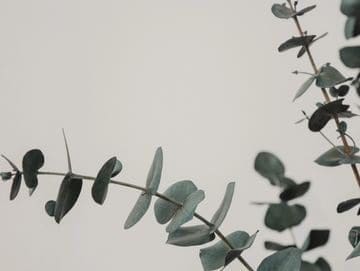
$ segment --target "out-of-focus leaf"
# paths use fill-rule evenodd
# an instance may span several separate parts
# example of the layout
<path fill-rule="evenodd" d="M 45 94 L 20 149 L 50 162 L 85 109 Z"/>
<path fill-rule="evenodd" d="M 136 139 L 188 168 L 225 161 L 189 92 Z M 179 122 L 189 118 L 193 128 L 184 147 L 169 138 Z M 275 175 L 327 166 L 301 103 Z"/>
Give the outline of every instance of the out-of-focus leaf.
<path fill-rule="evenodd" d="M 56 201 L 56 203 L 54 213 L 55 220 L 58 224 L 66 214 L 72 209 L 76 202 L 80 194 L 82 187 L 82 183 L 83 183 L 82 179 L 76 178 L 74 178 L 71 174 L 67 174 L 64 178 L 61 184 Z"/>
<path fill-rule="evenodd" d="M 360 0 L 342 0 L 341 5 L 341 9 L 342 13 L 348 16 L 360 16 Z"/>
<path fill-rule="evenodd" d="M 163 163 L 163 152 L 161 147 L 159 147 L 156 151 L 151 167 L 148 174 L 146 182 L 146 186 L 150 193 L 154 195 L 157 191 L 160 183 L 162 171 Z"/>
<path fill-rule="evenodd" d="M 360 33 L 360 22 L 358 17 L 348 17 L 345 26 L 345 35 L 346 39 L 349 39 L 358 36 Z"/>
<path fill-rule="evenodd" d="M 224 266 L 225 262 L 225 258 L 230 249 L 221 239 L 215 244 L 209 247 L 200 250 L 200 257 L 203 267 L 204 271 L 209 271 L 218 269 Z M 245 232 L 240 231 L 236 231 L 225 237 L 234 248 L 240 248 L 247 244 L 249 239 L 249 235 Z"/>
<path fill-rule="evenodd" d="M 356 226 L 352 228 L 349 233 L 348 236 L 349 241 L 353 247 L 356 247 L 360 241 L 360 227 Z"/>
<path fill-rule="evenodd" d="M 283 245 L 276 242 L 269 241 L 265 241 L 264 245 L 266 249 L 271 250 L 278 251 L 283 250 L 287 248 L 293 247 L 297 247 L 294 245 Z"/>
<path fill-rule="evenodd" d="M 277 185 L 275 186 L 283 187 L 283 185 L 281 181 L 285 176 L 284 177 L 285 172 L 285 168 L 283 164 L 279 158 L 273 154 L 268 152 L 260 152 L 257 156 L 255 160 L 255 164 L 254 166 L 256 171 L 262 176 L 268 179 L 272 185 Z"/>
<path fill-rule="evenodd" d="M 256 233 L 249 237 L 246 243 L 241 247 L 236 249 L 230 250 L 227 254 L 225 258 L 225 262 L 224 267 L 225 267 L 230 264 L 230 263 L 241 255 L 243 251 L 251 247 L 255 240 L 256 236 L 258 232 L 256 232 Z"/>
<path fill-rule="evenodd" d="M 142 193 L 139 197 L 128 217 L 125 223 L 124 228 L 127 229 L 131 228 L 133 226 L 138 223 L 145 214 L 149 207 L 151 202 L 152 195 L 148 193 Z"/>
<path fill-rule="evenodd" d="M 56 203 L 54 200 L 49 200 L 51 201 L 46 202 L 45 206 L 45 210 L 47 214 L 51 217 L 54 217 L 55 213 L 55 209 Z"/>
<path fill-rule="evenodd" d="M 316 78 L 315 76 L 312 76 L 304 82 L 299 89 L 296 94 L 293 100 L 294 101 L 298 98 L 302 96 L 310 87 L 312 85 Z"/>
<path fill-rule="evenodd" d="M 301 250 L 300 250 L 296 248 L 288 248 L 281 251 L 279 251 L 271 255 L 263 260 L 257 270 L 258 271 L 300 271 L 301 265 Z"/>
<path fill-rule="evenodd" d="M 321 271 L 321 269 L 316 265 L 312 263 L 306 261 L 302 261 L 301 263 L 301 267 L 300 271 Z"/>
<path fill-rule="evenodd" d="M 215 239 L 215 234 L 210 232 L 211 231 L 209 227 L 205 225 L 199 225 L 195 226 L 181 227 L 179 229 L 175 231 L 170 233 L 168 237 L 167 243 L 170 244 L 178 246 L 196 246 L 204 244 L 209 242 Z"/>
<path fill-rule="evenodd" d="M 2 172 L 1 171 L 0 176 L 2 180 L 3 181 L 5 182 L 11 179 L 12 175 L 12 172 Z"/>
<path fill-rule="evenodd" d="M 340 52 L 340 57 L 342 61 L 347 67 L 352 68 L 359 68 L 360 66 L 360 46 L 352 46 L 350 47 L 346 47 L 341 49 Z"/>
<path fill-rule="evenodd" d="M 271 9 L 274 16 L 281 19 L 287 19 L 291 18 L 294 14 L 294 12 L 292 12 L 290 8 L 289 8 L 284 4 L 274 4 Z"/>
<path fill-rule="evenodd" d="M 197 191 L 197 187 L 195 185 L 192 181 L 184 180 L 186 181 L 180 181 L 170 186 L 163 194 L 168 198 L 180 204 L 183 204 L 186 198 L 193 192 Z M 169 222 L 179 208 L 179 206 L 169 202 L 163 199 L 159 198 L 155 203 L 154 208 L 155 216 L 158 223 L 163 224 Z"/>
<path fill-rule="evenodd" d="M 310 35 L 312 36 L 308 36 L 302 37 L 303 36 L 297 37 L 293 37 L 290 39 L 281 44 L 278 49 L 279 52 L 283 52 L 290 49 L 297 48 L 295 47 L 309 46 L 316 36 L 314 35 Z"/>
<path fill-rule="evenodd" d="M 337 207 L 337 211 L 338 213 L 342 213 L 347 211 L 360 204 L 360 198 L 352 198 L 354 199 L 347 200 L 340 203 Z"/>
<path fill-rule="evenodd" d="M 296 204 L 297 205 L 289 205 L 285 203 L 279 203 L 277 204 L 270 204 L 266 213 L 265 220 L 265 225 L 269 228 L 281 232 L 292 227 L 299 225 L 303 221 L 306 216 L 306 210 L 304 206 Z"/>
<path fill-rule="evenodd" d="M 310 186 L 310 182 L 303 182 L 303 183 L 290 186 L 283 191 L 280 195 L 280 199 L 283 201 L 289 201 L 296 198 L 303 196 L 309 190 Z"/>
<path fill-rule="evenodd" d="M 39 150 L 38 149 L 34 149 L 29 151 L 24 155 L 22 162 L 24 180 L 28 188 L 35 190 L 38 184 L 38 180 L 37 175 L 39 169 L 43 166 L 44 162 L 44 157 L 43 153 Z"/>
<path fill-rule="evenodd" d="M 211 232 L 215 232 L 220 226 L 224 220 L 226 216 L 231 205 L 232 200 L 234 192 L 235 184 L 236 183 L 232 182 L 227 185 L 227 186 L 225 194 L 221 204 L 218 209 L 215 213 L 210 222 L 214 225 Z"/>
<path fill-rule="evenodd" d="M 360 256 L 360 241 L 355 247 L 351 253 L 347 258 L 346 260 L 349 260 L 353 258 L 358 257 Z"/>
<path fill-rule="evenodd" d="M 305 251 L 309 251 L 318 247 L 323 246 L 328 242 L 330 234 L 330 231 L 328 230 L 311 230 L 302 247 L 302 250 Z"/>
<path fill-rule="evenodd" d="M 327 32 L 315 38 L 308 46 L 309 47 L 315 43 L 317 41 L 323 38 L 329 34 Z M 304 45 L 299 51 L 297 55 L 297 58 L 301 58 L 306 52 L 306 48 Z"/>
<path fill-rule="evenodd" d="M 343 99 L 340 99 L 326 104 L 318 108 L 312 115 L 309 121 L 308 126 L 310 130 L 314 132 L 318 132 L 322 130 L 333 116 L 340 113 L 348 111 L 349 105 L 342 105 Z"/>
<path fill-rule="evenodd" d="M 337 166 L 338 166 L 345 163 L 347 159 L 347 155 L 345 154 L 345 150 L 344 146 L 338 146 L 332 148 L 324 153 L 315 160 L 316 163 L 322 166 L 332 167 Z M 352 154 L 358 153 L 359 149 L 354 147 L 350 147 L 351 149 Z"/>
<path fill-rule="evenodd" d="M 108 190 L 108 187 L 111 181 L 111 177 L 116 175 L 117 174 L 121 172 L 122 166 L 120 162 L 118 161 L 116 157 L 113 157 L 107 161 L 102 167 L 98 173 L 93 184 L 92 189 L 92 196 L 95 202 L 99 204 L 103 204 L 106 198 Z"/>
<path fill-rule="evenodd" d="M 316 80 L 316 85 L 321 88 L 329 88 L 345 82 L 349 80 L 350 80 L 350 78 L 346 78 L 336 69 L 329 64 L 325 64 L 327 65 L 322 66 Z"/>
<path fill-rule="evenodd" d="M 14 200 L 18 194 L 19 191 L 21 186 L 21 182 L 22 176 L 21 172 L 17 171 L 13 179 L 13 180 L 10 192 L 10 200 Z"/>
<path fill-rule="evenodd" d="M 315 265 L 318 266 L 320 269 L 320 271 L 331 271 L 331 267 L 330 265 L 324 258 L 320 257 L 316 260 Z"/>
<path fill-rule="evenodd" d="M 181 225 L 189 221 L 193 218 L 194 213 L 199 203 L 204 200 L 205 196 L 205 192 L 201 190 L 197 190 L 188 196 L 185 201 L 182 207 L 179 209 L 177 211 L 173 218 L 169 224 L 166 228 L 166 231 L 170 233 L 175 231 L 179 229 Z"/>

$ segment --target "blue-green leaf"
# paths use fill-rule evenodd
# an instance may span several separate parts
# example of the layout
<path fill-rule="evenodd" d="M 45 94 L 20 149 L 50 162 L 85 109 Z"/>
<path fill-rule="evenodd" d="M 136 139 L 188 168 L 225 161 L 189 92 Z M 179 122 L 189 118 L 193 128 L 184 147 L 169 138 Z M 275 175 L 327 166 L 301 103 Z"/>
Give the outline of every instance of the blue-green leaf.
<path fill-rule="evenodd" d="M 47 214 L 51 217 L 54 217 L 55 213 L 55 209 L 56 203 L 54 200 L 48 200 L 50 201 L 46 202 L 45 206 L 45 210 Z"/>
<path fill-rule="evenodd" d="M 346 260 L 349 260 L 360 256 L 360 241 L 355 247 L 351 253 L 347 258 Z"/>
<path fill-rule="evenodd" d="M 314 76 L 312 76 L 304 82 L 299 89 L 296 94 L 293 100 L 294 101 L 298 98 L 302 96 L 311 86 L 315 80 L 317 78 Z"/>
<path fill-rule="evenodd" d="M 257 270 L 258 271 L 300 271 L 301 265 L 301 250 L 296 248 L 288 248 L 281 251 L 275 253 L 268 257 L 263 260 Z"/>
<path fill-rule="evenodd" d="M 289 205 L 285 203 L 279 203 L 277 204 L 270 204 L 266 213 L 265 220 L 265 225 L 269 228 L 281 232 L 289 228 L 299 225 L 303 221 L 306 216 L 306 210 L 304 206 L 296 204 L 297 205 Z"/>
<path fill-rule="evenodd" d="M 283 164 L 279 158 L 273 154 L 268 152 L 260 152 L 257 156 L 255 160 L 255 164 L 254 166 L 256 171 L 262 176 L 268 179 L 272 185 L 274 185 L 282 187 L 283 185 L 281 181 L 285 176 L 284 177 L 285 172 L 285 168 Z"/>
<path fill-rule="evenodd" d="M 193 218 L 194 213 L 199 203 L 204 200 L 205 196 L 204 191 L 200 190 L 198 190 L 189 195 L 186 199 L 182 207 L 179 209 L 177 211 L 173 218 L 169 224 L 166 228 L 166 231 L 170 233 L 175 231 L 180 228 L 180 226 L 189 221 Z"/>
<path fill-rule="evenodd" d="M 162 172 L 163 162 L 163 152 L 161 147 L 159 147 L 156 151 L 151 167 L 148 174 L 146 182 L 146 186 L 150 193 L 154 195 L 157 191 L 159 186 Z"/>
<path fill-rule="evenodd" d="M 38 149 L 34 149 L 29 151 L 24 155 L 22 162 L 24 180 L 27 187 L 33 190 L 35 190 L 38 184 L 38 180 L 37 175 L 39 169 L 43 166 L 44 162 L 44 157 L 43 153 L 39 150 Z"/>
<path fill-rule="evenodd" d="M 151 201 L 152 195 L 148 193 L 142 193 L 139 197 L 128 217 L 123 228 L 128 229 L 130 228 L 140 221 L 143 216 L 144 216 L 150 205 Z"/>
<path fill-rule="evenodd" d="M 328 242 L 330 234 L 330 231 L 328 230 L 311 230 L 303 245 L 301 249 L 304 251 L 309 251 L 316 248 L 323 246 Z"/>
<path fill-rule="evenodd" d="M 346 47 L 341 49 L 340 52 L 340 57 L 342 61 L 347 67 L 352 68 L 359 68 L 360 66 L 360 46 L 352 46 L 350 47 Z"/>
<path fill-rule="evenodd" d="M 329 64 L 325 64 L 327 65 L 322 66 L 319 73 L 316 78 L 316 85 L 321 88 L 330 88 L 347 81 L 351 79 L 345 78 L 340 72 Z"/>
<path fill-rule="evenodd" d="M 212 229 L 212 232 L 214 232 L 220 227 L 226 216 L 231 205 L 235 187 L 235 184 L 236 183 L 232 182 L 227 185 L 227 186 L 225 194 L 223 199 L 218 209 L 215 213 L 210 222 L 214 225 Z"/>
<path fill-rule="evenodd" d="M 170 186 L 163 194 L 168 198 L 180 204 L 183 204 L 186 198 L 193 192 L 197 191 L 197 187 L 195 185 L 192 181 L 184 180 L 185 181 L 180 181 Z M 179 208 L 179 206 L 160 198 L 155 202 L 154 208 L 155 216 L 158 223 L 163 224 L 169 222 Z"/>
<path fill-rule="evenodd" d="M 350 16 L 360 16 L 360 0 L 342 0 L 341 5 L 341 10 L 345 15 Z"/>
<path fill-rule="evenodd" d="M 347 162 L 348 157 L 345 153 L 345 149 L 344 146 L 338 146 L 332 148 L 324 153 L 314 161 L 321 166 L 333 167 L 341 165 Z M 351 147 L 351 150 L 352 154 L 359 152 L 359 148 Z"/>
<path fill-rule="evenodd" d="M 215 239 L 215 234 L 211 232 L 209 227 L 205 225 L 199 225 L 195 226 L 181 227 L 175 231 L 170 233 L 168 237 L 167 243 L 172 245 L 181 246 L 196 246 L 204 244 L 209 242 Z"/>

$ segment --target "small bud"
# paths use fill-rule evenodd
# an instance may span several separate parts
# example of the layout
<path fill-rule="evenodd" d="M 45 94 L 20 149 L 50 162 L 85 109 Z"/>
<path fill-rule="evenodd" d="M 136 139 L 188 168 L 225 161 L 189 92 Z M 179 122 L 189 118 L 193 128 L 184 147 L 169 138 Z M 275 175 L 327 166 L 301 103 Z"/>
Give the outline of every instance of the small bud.
<path fill-rule="evenodd" d="M 12 176 L 12 173 L 10 172 L 0 172 L 1 179 L 4 181 L 10 180 Z"/>

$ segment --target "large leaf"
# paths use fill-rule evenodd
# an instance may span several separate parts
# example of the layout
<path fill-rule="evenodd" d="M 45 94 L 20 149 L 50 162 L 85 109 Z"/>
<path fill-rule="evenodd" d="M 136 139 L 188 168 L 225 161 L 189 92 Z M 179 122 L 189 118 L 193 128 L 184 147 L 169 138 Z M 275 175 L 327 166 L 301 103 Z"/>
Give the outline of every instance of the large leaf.
<path fill-rule="evenodd" d="M 150 206 L 152 195 L 148 193 L 142 193 L 139 197 L 128 217 L 125 223 L 124 228 L 127 229 L 131 228 L 133 226 L 138 223 L 145 214 Z"/>
<path fill-rule="evenodd" d="M 163 195 L 172 200 L 180 204 L 183 204 L 186 198 L 192 193 L 198 190 L 195 184 L 191 181 L 186 180 L 184 181 L 180 181 L 170 186 L 163 194 Z M 169 222 L 179 208 L 179 206 L 172 203 L 163 199 L 159 198 L 155 203 L 154 208 L 155 216 L 158 223 L 163 224 Z"/>
<path fill-rule="evenodd" d="M 359 68 L 360 66 L 360 46 L 353 46 L 351 47 L 346 47 L 341 49 L 340 52 L 340 57 L 342 61 L 347 67 L 352 68 Z"/>
<path fill-rule="evenodd" d="M 360 198 L 354 198 L 341 202 L 337 207 L 337 211 L 338 213 L 342 213 L 347 211 L 360 204 Z"/>
<path fill-rule="evenodd" d="M 195 246 L 204 244 L 209 242 L 215 239 L 215 234 L 211 232 L 210 228 L 208 226 L 204 225 L 196 225 L 198 226 L 181 227 L 175 231 L 170 233 L 168 237 L 167 243 L 170 244 L 178 246 Z"/>
<path fill-rule="evenodd" d="M 18 194 L 19 191 L 21 186 L 21 182 L 22 176 L 21 172 L 17 171 L 15 174 L 11 188 L 10 195 L 10 200 L 14 200 Z"/>
<path fill-rule="evenodd" d="M 311 230 L 303 245 L 301 249 L 304 251 L 309 251 L 318 247 L 323 246 L 328 242 L 330 234 L 330 231 L 328 230 Z"/>
<path fill-rule="evenodd" d="M 337 114 L 342 113 L 347 111 L 349 107 L 349 105 L 342 105 L 343 99 L 339 99 L 332 102 L 330 102 L 318 108 L 312 115 L 308 123 L 308 126 L 310 130 L 314 132 L 318 132 L 322 130 L 326 125 L 329 121 L 331 119 Z"/>
<path fill-rule="evenodd" d="M 39 150 L 38 149 L 34 149 L 29 151 L 24 155 L 22 162 L 24 180 L 27 187 L 33 190 L 35 190 L 38 184 L 38 180 L 37 175 L 39 169 L 43 166 L 44 162 L 44 157 L 43 153 Z"/>
<path fill-rule="evenodd" d="M 169 224 L 166 228 L 166 231 L 170 233 L 175 231 L 180 228 L 180 226 L 189 221 L 192 219 L 196 209 L 199 203 L 204 200 L 205 196 L 205 195 L 204 191 L 200 190 L 198 190 L 189 195 L 186 199 L 182 207 L 179 209 L 177 211 L 173 218 Z"/>
<path fill-rule="evenodd" d="M 279 52 L 283 52 L 297 47 L 309 46 L 316 36 L 314 35 L 309 35 L 311 36 L 307 36 L 301 37 L 303 36 L 297 37 L 293 37 L 290 39 L 281 44 L 278 49 Z"/>
<path fill-rule="evenodd" d="M 264 245 L 266 249 L 271 250 L 278 251 L 283 250 L 290 247 L 296 247 L 296 245 L 283 245 L 276 242 L 269 241 L 265 241 Z"/>
<path fill-rule="evenodd" d="M 288 187 L 280 194 L 280 199 L 283 201 L 289 201 L 302 196 L 309 190 L 310 186 L 310 182 L 304 182 L 300 184 L 296 184 Z"/>
<path fill-rule="evenodd" d="M 258 271 L 300 271 L 301 265 L 301 250 L 300 250 L 296 248 L 288 248 L 281 251 L 275 253 L 268 257 L 263 260 L 257 270 Z"/>
<path fill-rule="evenodd" d="M 338 146 L 332 148 L 321 155 L 315 160 L 316 163 L 322 166 L 332 167 L 341 165 L 342 164 L 346 163 L 346 162 L 348 158 L 346 154 L 345 155 L 345 150 L 344 146 Z M 351 151 L 354 155 L 356 153 L 360 150 L 359 149 L 354 147 L 351 147 Z"/>
<path fill-rule="evenodd" d="M 255 160 L 255 164 L 254 166 L 256 171 L 261 175 L 269 180 L 272 185 L 274 185 L 282 187 L 284 185 L 280 182 L 284 177 L 285 172 L 285 168 L 283 164 L 279 158 L 273 154 L 268 152 L 260 152 L 257 156 Z"/>
<path fill-rule="evenodd" d="M 315 76 L 312 76 L 304 82 L 299 89 L 296 94 L 293 100 L 294 101 L 298 98 L 302 96 L 310 87 L 312 85 L 316 78 Z"/>
<path fill-rule="evenodd" d="M 360 0 L 342 0 L 341 5 L 341 10 L 345 15 L 350 16 L 360 16 Z"/>
<path fill-rule="evenodd" d="M 121 172 L 122 166 L 120 162 L 121 161 L 118 161 L 116 157 L 113 157 L 107 161 L 102 167 L 98 173 L 93 184 L 92 189 L 92 196 L 95 202 L 99 204 L 103 204 L 106 198 L 108 191 L 108 187 L 112 179 L 110 178 Z"/>
<path fill-rule="evenodd" d="M 76 178 L 74 178 L 71 174 L 67 174 L 64 178 L 61 184 L 56 201 L 54 212 L 54 214 L 55 220 L 58 224 L 66 214 L 72 209 L 76 202 L 80 194 L 82 187 L 82 183 L 83 183 L 82 179 Z"/>
<path fill-rule="evenodd" d="M 160 183 L 162 171 L 163 163 L 163 152 L 161 147 L 159 147 L 156 151 L 152 164 L 148 173 L 147 179 L 146 182 L 146 186 L 150 193 L 154 195 L 157 191 Z"/>
<path fill-rule="evenodd" d="M 223 199 L 218 209 L 215 213 L 210 222 L 214 225 L 212 229 L 212 232 L 214 232 L 220 227 L 226 216 L 231 205 L 232 200 L 234 192 L 235 184 L 236 183 L 232 182 L 227 185 L 227 186 L 225 194 Z"/>
<path fill-rule="evenodd" d="M 256 232 L 256 233 L 249 237 L 246 243 L 241 247 L 236 249 L 230 250 L 227 254 L 225 258 L 225 262 L 224 267 L 225 267 L 231 263 L 234 260 L 239 257 L 242 253 L 242 252 L 251 247 L 254 242 L 258 232 Z"/>
<path fill-rule="evenodd" d="M 329 88 L 345 82 L 349 80 L 349 78 L 345 78 L 340 72 L 329 64 L 325 64 L 327 65 L 322 66 L 320 70 L 320 72 L 317 76 L 316 81 L 316 85 L 321 88 Z"/>
<path fill-rule="evenodd" d="M 304 206 L 296 204 L 297 205 L 289 205 L 285 203 L 280 203 L 278 204 L 270 204 L 266 213 L 265 220 L 265 225 L 269 228 L 281 232 L 292 227 L 299 225 L 303 221 L 306 216 L 306 210 Z"/>
<path fill-rule="evenodd" d="M 200 257 L 203 267 L 204 271 L 209 271 L 219 269 L 225 265 L 225 259 L 227 254 L 231 249 L 221 240 L 215 244 L 209 247 L 200 250 Z M 245 232 L 239 231 L 230 234 L 226 238 L 234 248 L 240 248 L 247 244 L 249 239 L 249 235 Z"/>

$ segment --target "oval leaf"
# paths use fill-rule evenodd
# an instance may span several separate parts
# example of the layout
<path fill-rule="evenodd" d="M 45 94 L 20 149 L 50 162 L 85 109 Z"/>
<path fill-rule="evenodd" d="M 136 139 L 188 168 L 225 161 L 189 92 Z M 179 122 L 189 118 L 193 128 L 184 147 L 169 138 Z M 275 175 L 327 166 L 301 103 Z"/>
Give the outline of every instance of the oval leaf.
<path fill-rule="evenodd" d="M 340 203 L 337 207 L 337 211 L 338 213 L 342 213 L 347 211 L 360 204 L 360 198 L 356 198 L 348 200 L 347 200 Z"/>
<path fill-rule="evenodd" d="M 152 164 L 147 177 L 146 186 L 150 192 L 150 193 L 154 195 L 157 191 L 159 186 L 162 172 L 163 162 L 163 152 L 161 147 L 159 147 L 156 151 Z"/>
<path fill-rule="evenodd" d="M 270 204 L 265 217 L 265 225 L 269 228 L 281 232 L 292 227 L 299 225 L 303 221 L 306 216 L 306 210 L 304 206 L 296 204 L 291 206 L 284 203 L 280 203 L 278 204 Z"/>
<path fill-rule="evenodd" d="M 151 201 L 152 195 L 151 195 L 147 193 L 142 193 L 144 194 L 141 194 L 134 206 L 127 219 L 124 226 L 125 230 L 130 228 L 140 221 L 147 211 L 150 205 Z"/>
<path fill-rule="evenodd" d="M 323 66 L 320 70 L 320 72 L 316 79 L 316 85 L 321 88 L 330 88 L 342 83 L 343 83 L 349 80 L 349 79 L 344 77 L 338 70 L 331 66 L 331 65 L 328 64 Z"/>
<path fill-rule="evenodd" d="M 285 170 L 285 168 L 283 164 L 279 158 L 273 154 L 268 152 L 260 152 L 257 156 L 255 160 L 255 170 L 261 175 L 269 180 L 272 185 L 280 186 L 281 187 L 282 186 L 281 179 L 284 178 Z"/>
<path fill-rule="evenodd" d="M 187 246 L 196 246 L 204 244 L 209 242 L 215 239 L 215 234 L 210 232 L 210 228 L 208 226 L 204 225 L 198 225 L 196 226 L 182 227 L 173 232 L 170 233 L 168 237 L 167 243 L 173 245 L 186 247 Z"/>
<path fill-rule="evenodd" d="M 312 85 L 316 78 L 315 76 L 311 76 L 310 78 L 303 83 L 297 92 L 293 100 L 294 101 L 298 98 L 302 96 L 310 87 Z"/>
<path fill-rule="evenodd" d="M 314 249 L 318 247 L 323 246 L 328 242 L 330 234 L 330 231 L 328 230 L 311 230 L 303 245 L 301 249 L 304 251 L 308 251 Z"/>
<path fill-rule="evenodd" d="M 283 201 L 289 201 L 297 198 L 302 196 L 306 193 L 307 193 L 310 188 L 310 182 L 303 182 L 303 183 L 290 186 L 283 191 L 280 195 L 280 199 Z"/>
<path fill-rule="evenodd" d="M 56 203 L 54 200 L 52 200 L 48 201 L 45 205 L 45 209 L 46 213 L 51 217 L 54 217 L 55 213 L 55 209 Z"/>
<path fill-rule="evenodd" d="M 271 9 L 274 16 L 281 19 L 287 19 L 291 18 L 294 14 L 291 10 L 292 9 L 288 8 L 285 4 L 274 4 Z"/>
<path fill-rule="evenodd" d="M 360 46 L 353 46 L 351 47 L 346 47 L 341 49 L 340 52 L 340 57 L 342 61 L 347 67 L 352 68 L 359 68 L 360 66 Z"/>
<path fill-rule="evenodd" d="M 22 174 L 18 171 L 17 171 L 13 179 L 13 182 L 11 187 L 10 196 L 10 200 L 14 200 L 18 194 L 19 190 L 20 190 L 21 184 Z"/>
<path fill-rule="evenodd" d="M 257 271 L 300 271 L 301 265 L 301 250 L 296 248 L 288 248 L 281 251 L 277 252 L 266 258 L 262 261 Z"/>
<path fill-rule="evenodd" d="M 316 36 L 314 35 L 310 35 L 312 36 L 297 37 L 293 37 L 290 39 L 281 44 L 278 49 L 279 52 L 283 52 L 293 48 L 305 46 L 309 46 Z"/>
<path fill-rule="evenodd" d="M 43 153 L 39 150 L 38 149 L 34 149 L 29 151 L 24 155 L 22 162 L 23 172 L 25 183 L 27 187 L 33 190 L 35 190 L 38 184 L 38 180 L 37 175 L 39 169 L 43 166 L 44 162 L 44 157 Z"/>
<path fill-rule="evenodd" d="M 345 155 L 345 150 L 344 146 L 338 146 L 332 148 L 324 153 L 319 157 L 315 160 L 316 163 L 322 166 L 332 167 L 341 165 L 342 164 L 346 162 L 347 158 L 346 153 Z M 354 154 L 358 152 L 360 150 L 357 148 L 351 147 L 351 152 Z"/>

